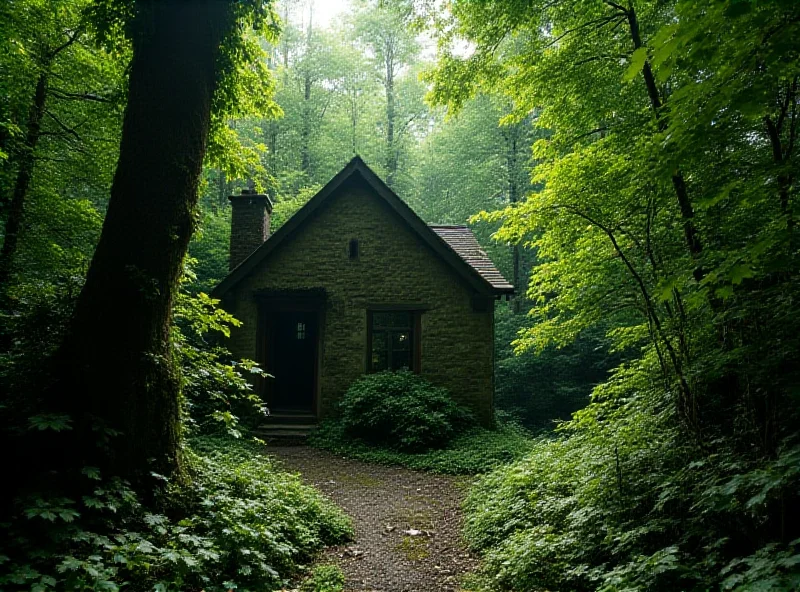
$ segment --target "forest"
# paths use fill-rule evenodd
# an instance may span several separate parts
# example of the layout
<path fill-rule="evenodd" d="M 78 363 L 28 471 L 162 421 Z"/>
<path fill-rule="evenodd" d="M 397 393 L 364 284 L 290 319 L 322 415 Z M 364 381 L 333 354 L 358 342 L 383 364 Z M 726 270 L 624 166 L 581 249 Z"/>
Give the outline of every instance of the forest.
<path fill-rule="evenodd" d="M 0 439 L 4 445 L 0 554 L 0 590 L 304 591 L 386 590 L 502 592 L 678 590 L 787 591 L 800 589 L 800 244 L 794 211 L 800 172 L 800 3 L 795 0 L 340 0 L 5 0 L 0 9 Z M 259 429 L 271 413 L 259 387 L 271 378 L 261 360 L 236 359 L 228 339 L 244 326 L 212 292 L 229 273 L 232 214 L 229 196 L 259 194 L 270 200 L 270 231 L 275 234 L 357 155 L 428 225 L 466 225 L 516 292 L 493 306 L 493 424 L 482 425 L 441 388 L 408 371 L 380 372 L 355 381 L 304 445 L 283 453 Z M 398 479 L 451 488 L 456 527 L 432 517 L 364 517 L 354 508 L 381 497 L 388 471 Z M 404 583 L 368 573 L 372 555 L 413 578 Z M 357 476 L 322 476 L 310 458 L 358 469 Z M 369 548 L 364 528 L 381 530 L 393 555 Z M 445 566 L 450 552 L 470 559 Z"/>

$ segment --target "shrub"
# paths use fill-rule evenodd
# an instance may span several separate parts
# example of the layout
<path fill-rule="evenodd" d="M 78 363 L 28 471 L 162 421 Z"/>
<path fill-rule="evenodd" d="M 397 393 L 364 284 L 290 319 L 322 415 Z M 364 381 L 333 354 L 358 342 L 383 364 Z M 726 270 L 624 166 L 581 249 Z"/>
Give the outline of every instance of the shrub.
<path fill-rule="evenodd" d="M 410 371 L 405 370 L 396 372 L 383 372 L 364 376 L 352 384 L 340 403 L 341 423 L 347 436 L 367 442 L 403 451 L 420 451 L 443 446 L 462 430 L 474 423 L 470 413 L 455 403 L 446 390 L 436 387 Z"/>
<path fill-rule="evenodd" d="M 175 322 L 172 328 L 173 345 L 176 359 L 181 366 L 183 427 L 190 436 L 205 435 L 224 432 L 238 438 L 243 430 L 256 424 L 266 415 L 266 407 L 253 388 L 253 383 L 257 377 L 266 375 L 255 362 L 247 360 L 233 361 L 230 353 L 222 344 L 221 340 L 229 337 L 231 328 L 240 326 L 241 322 L 218 306 L 219 302 L 202 292 L 195 294 L 189 292 L 195 275 L 192 269 L 193 261 L 188 259 L 181 282 L 181 291 L 177 294 L 173 313 Z"/>

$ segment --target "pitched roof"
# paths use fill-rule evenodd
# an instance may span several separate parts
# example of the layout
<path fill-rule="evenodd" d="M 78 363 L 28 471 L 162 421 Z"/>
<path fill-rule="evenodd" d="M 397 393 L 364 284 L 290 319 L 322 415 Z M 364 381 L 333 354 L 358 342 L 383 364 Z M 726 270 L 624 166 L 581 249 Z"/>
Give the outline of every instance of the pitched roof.
<path fill-rule="evenodd" d="M 503 276 L 486 253 L 481 247 L 472 231 L 467 226 L 459 225 L 440 225 L 430 225 L 431 229 L 440 237 L 466 262 L 473 268 L 488 282 L 496 289 L 511 292 L 515 288 Z"/>
<path fill-rule="evenodd" d="M 430 227 L 369 168 L 360 157 L 356 156 L 327 184 L 258 248 L 227 275 L 213 290 L 212 294 L 217 297 L 222 296 L 243 279 L 276 248 L 290 237 L 334 194 L 347 182 L 361 179 L 402 218 L 413 232 L 459 275 L 479 292 L 494 295 L 513 293 L 513 286 L 506 281 L 483 252 L 469 229 L 465 227 Z M 463 228 L 460 232 L 446 233 L 452 242 L 435 228 Z M 465 246 L 470 242 L 466 235 L 470 237 L 477 249 Z M 483 253 L 482 257 L 475 253 Z"/>

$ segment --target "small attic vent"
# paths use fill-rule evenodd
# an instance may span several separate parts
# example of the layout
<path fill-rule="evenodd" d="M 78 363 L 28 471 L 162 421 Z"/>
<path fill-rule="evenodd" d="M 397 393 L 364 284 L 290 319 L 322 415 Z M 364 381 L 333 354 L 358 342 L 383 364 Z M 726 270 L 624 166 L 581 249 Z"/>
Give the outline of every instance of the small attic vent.
<path fill-rule="evenodd" d="M 348 247 L 348 253 L 349 259 L 354 260 L 359 258 L 359 243 L 358 239 L 350 239 Z"/>

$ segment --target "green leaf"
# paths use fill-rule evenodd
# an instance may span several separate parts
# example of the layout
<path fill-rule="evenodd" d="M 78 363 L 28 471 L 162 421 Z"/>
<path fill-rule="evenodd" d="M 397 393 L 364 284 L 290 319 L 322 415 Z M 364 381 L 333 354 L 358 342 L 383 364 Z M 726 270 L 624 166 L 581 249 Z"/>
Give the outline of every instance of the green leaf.
<path fill-rule="evenodd" d="M 656 296 L 659 301 L 665 302 L 671 300 L 673 295 L 673 290 L 680 284 L 681 276 L 676 275 L 662 281 L 656 288 Z"/>
<path fill-rule="evenodd" d="M 82 469 L 81 472 L 90 479 L 95 480 L 100 480 L 101 478 L 100 472 L 99 468 L 87 466 Z"/>
<path fill-rule="evenodd" d="M 729 272 L 728 276 L 732 284 L 737 285 L 741 284 L 743 280 L 754 277 L 754 272 L 751 266 L 745 263 L 741 263 L 733 266 Z"/>
<path fill-rule="evenodd" d="M 29 417 L 28 429 L 34 430 L 35 429 L 40 431 L 51 430 L 58 432 L 72 429 L 70 425 L 71 421 L 70 417 L 65 414 L 40 414 Z"/>
<path fill-rule="evenodd" d="M 647 50 L 645 47 L 641 47 L 634 51 L 630 58 L 630 63 L 622 79 L 627 82 L 633 80 L 642 69 L 647 58 Z"/>

